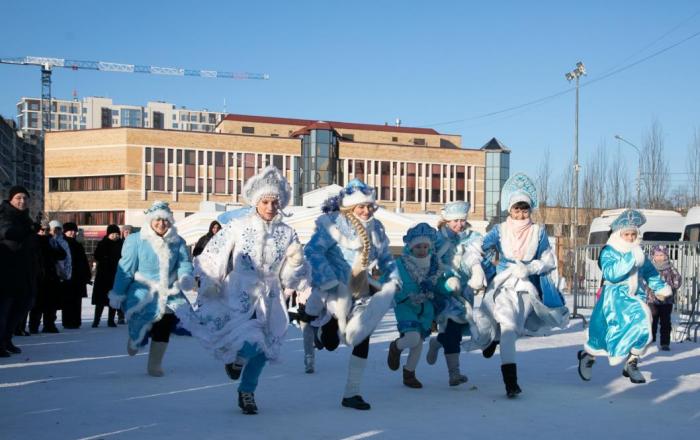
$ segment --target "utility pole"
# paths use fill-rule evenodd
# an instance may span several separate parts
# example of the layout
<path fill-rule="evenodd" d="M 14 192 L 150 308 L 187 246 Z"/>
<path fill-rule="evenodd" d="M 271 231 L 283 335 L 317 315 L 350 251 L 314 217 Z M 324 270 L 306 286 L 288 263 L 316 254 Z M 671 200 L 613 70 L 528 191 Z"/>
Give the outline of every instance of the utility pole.
<path fill-rule="evenodd" d="M 579 61 L 576 65 L 575 69 L 565 74 L 565 78 L 569 81 L 575 80 L 575 93 L 576 97 L 575 104 L 575 126 L 574 149 L 573 188 L 572 187 L 573 199 L 573 215 L 571 223 L 570 238 L 570 245 L 574 268 L 572 280 L 572 289 L 574 293 L 574 309 L 572 317 L 577 317 L 577 305 L 576 305 L 578 286 L 578 260 L 576 252 L 578 221 L 578 214 L 579 196 L 578 192 L 579 174 L 578 148 L 579 136 L 579 80 L 581 76 L 586 75 L 585 65 Z M 585 325 L 585 318 L 581 317 Z"/>

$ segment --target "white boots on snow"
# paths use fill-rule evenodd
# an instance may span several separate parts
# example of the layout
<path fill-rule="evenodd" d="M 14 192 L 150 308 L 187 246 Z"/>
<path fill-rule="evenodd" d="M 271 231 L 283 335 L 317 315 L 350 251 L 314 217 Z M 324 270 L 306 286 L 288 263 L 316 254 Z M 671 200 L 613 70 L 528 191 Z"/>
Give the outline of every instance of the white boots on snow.
<path fill-rule="evenodd" d="M 625 363 L 623 367 L 622 374 L 625 377 L 629 378 L 631 382 L 637 384 L 646 383 L 646 380 L 642 374 L 638 367 L 639 357 L 635 355 L 630 355 Z M 592 377 L 592 368 L 595 362 L 595 357 L 584 351 L 580 350 L 577 355 L 578 359 L 578 372 L 580 377 L 585 381 L 590 381 Z"/>

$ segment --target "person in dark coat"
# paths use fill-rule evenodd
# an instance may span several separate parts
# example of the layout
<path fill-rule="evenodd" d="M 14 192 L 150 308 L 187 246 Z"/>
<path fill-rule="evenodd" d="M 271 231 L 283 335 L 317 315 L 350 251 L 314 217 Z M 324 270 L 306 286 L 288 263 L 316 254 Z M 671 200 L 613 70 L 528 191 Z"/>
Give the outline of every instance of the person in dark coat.
<path fill-rule="evenodd" d="M 76 239 L 78 228 L 76 224 L 72 222 L 68 222 L 64 224 L 64 234 L 69 246 L 71 255 L 71 277 L 67 282 L 63 292 L 62 311 L 63 327 L 67 329 L 78 329 L 81 325 L 82 298 L 87 297 L 87 292 L 86 285 L 91 283 L 91 272 L 89 263 L 84 248 Z"/>
<path fill-rule="evenodd" d="M 36 237 L 33 232 L 31 220 L 28 213 L 29 199 L 29 194 L 25 187 L 15 186 L 9 190 L 8 199 L 3 201 L 0 205 L 0 277 L 1 281 L 0 286 L 0 357 L 8 357 L 11 353 L 18 354 L 22 351 L 12 343 L 12 337 L 17 326 L 26 312 L 31 307 L 36 290 L 37 250 Z"/>
<path fill-rule="evenodd" d="M 57 262 L 66 260 L 67 254 L 51 234 L 48 222 L 43 222 L 37 234 L 38 244 L 40 257 L 39 264 L 38 288 L 35 303 L 29 314 L 29 332 L 35 334 L 39 332 L 39 326 L 43 317 L 44 332 L 59 332 L 55 325 L 56 311 L 59 307 L 59 290 L 60 282 L 57 270 Z"/>
<path fill-rule="evenodd" d="M 114 319 L 117 311 L 109 306 L 108 294 L 113 285 L 115 277 L 123 243 L 118 225 L 111 224 L 107 228 L 106 235 L 98 244 L 94 253 L 94 258 L 97 264 L 96 272 L 92 295 L 92 303 L 95 307 L 94 321 L 91 327 L 98 327 L 105 306 L 109 307 L 107 323 L 109 327 L 117 327 Z"/>
<path fill-rule="evenodd" d="M 193 258 L 201 254 L 211 238 L 221 229 L 221 225 L 218 221 L 214 220 L 210 224 L 208 233 L 199 238 L 193 250 Z"/>

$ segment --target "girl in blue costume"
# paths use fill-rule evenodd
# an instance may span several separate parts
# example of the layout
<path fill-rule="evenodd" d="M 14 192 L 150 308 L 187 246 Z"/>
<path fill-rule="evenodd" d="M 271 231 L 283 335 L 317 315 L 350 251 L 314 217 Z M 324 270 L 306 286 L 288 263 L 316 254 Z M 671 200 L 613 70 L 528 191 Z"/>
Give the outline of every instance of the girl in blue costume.
<path fill-rule="evenodd" d="M 353 347 L 342 405 L 359 410 L 370 410 L 370 405 L 360 396 L 360 382 L 367 362 L 370 336 L 391 305 L 395 293 L 400 287 L 400 280 L 394 260 L 389 251 L 389 242 L 382 224 L 373 217 L 376 208 L 374 190 L 358 179 L 352 179 L 337 197 L 330 198 L 324 205 L 324 214 L 317 219 L 315 231 L 305 248 L 305 255 L 311 267 L 311 277 L 312 293 L 306 304 L 306 313 L 317 318 L 312 324 L 320 327 L 320 340 L 325 348 L 332 351 L 342 342 Z M 382 284 L 377 284 L 369 269 L 375 268 L 380 272 L 378 278 L 386 281 Z"/>
<path fill-rule="evenodd" d="M 436 239 L 436 231 L 426 223 L 421 223 L 409 229 L 403 239 L 405 244 L 403 255 L 396 259 L 397 268 L 402 281 L 402 289 L 394 295 L 396 321 L 401 337 L 391 342 L 387 361 L 390 369 L 395 371 L 399 369 L 401 352 L 405 349 L 409 348 L 409 354 L 403 369 L 403 384 L 411 388 L 422 388 L 422 384 L 415 376 L 415 370 L 421 354 L 424 339 L 430 335 L 434 314 L 433 303 L 435 286 L 439 275 L 438 261 L 434 251 L 434 246 Z"/>
<path fill-rule="evenodd" d="M 148 220 L 137 233 L 130 234 L 124 243 L 112 290 L 108 294 L 111 308 L 119 309 L 124 305 L 128 327 L 128 338 L 127 351 L 130 356 L 135 356 L 149 331 L 152 339 L 150 346 L 147 371 L 152 376 L 159 377 L 165 375 L 161 365 L 169 340 L 169 335 L 176 321 L 173 312 L 179 307 L 188 303 L 182 291 L 192 290 L 196 285 L 192 276 L 193 268 L 185 242 L 177 233 L 174 223 L 173 214 L 167 202 L 156 201 L 145 213 Z"/>
<path fill-rule="evenodd" d="M 502 190 L 501 199 L 501 209 L 509 213 L 506 221 L 495 226 L 484 238 L 478 254 L 487 255 L 495 250 L 500 255 L 495 277 L 490 281 L 479 309 L 474 310 L 471 345 L 483 349 L 485 357 L 491 357 L 500 342 L 501 370 L 508 398 L 513 398 L 522 392 L 517 382 L 516 339 L 527 331 L 534 332 L 553 327 L 565 327 L 568 323 L 569 312 L 558 289 L 558 276 L 556 268 L 556 259 L 543 226 L 533 223 L 530 217 L 531 209 L 537 208 L 537 194 L 534 184 L 526 175 L 519 173 L 508 179 Z"/>
<path fill-rule="evenodd" d="M 599 262 L 602 271 L 604 283 L 600 298 L 595 304 L 590 320 L 588 331 L 588 340 L 584 345 L 584 349 L 578 352 L 579 366 L 578 370 L 581 378 L 586 381 L 591 380 L 595 356 L 608 356 L 610 365 L 617 365 L 624 362 L 622 374 L 630 379 L 632 383 L 646 383 L 645 379 L 638 368 L 639 359 L 645 352 L 652 340 L 650 311 L 645 302 L 646 293 L 640 277 L 659 300 L 663 300 L 672 295 L 672 289 L 663 280 L 653 265 L 646 257 L 640 245 L 639 227 L 647 221 L 640 211 L 626 210 L 611 225 L 612 233 L 605 247 L 601 250 Z"/>
<path fill-rule="evenodd" d="M 471 285 L 481 287 L 484 283 L 484 272 L 480 264 L 481 257 L 478 251 L 482 236 L 478 232 L 468 229 L 467 217 L 471 205 L 463 201 L 457 201 L 445 205 L 441 212 L 441 220 L 438 226 L 436 245 L 436 255 L 438 259 L 440 275 L 436 287 L 436 303 L 438 310 L 436 319 L 439 335 L 430 339 L 429 350 L 426 359 L 429 365 L 435 364 L 440 348 L 444 348 L 450 386 L 457 386 L 468 381 L 467 376 L 460 373 L 460 344 L 462 337 L 469 334 L 469 322 L 471 318 L 474 295 Z M 475 251 L 470 253 L 468 249 L 472 246 L 476 246 Z"/>
<path fill-rule="evenodd" d="M 177 311 L 185 326 L 215 358 L 223 361 L 226 374 L 233 380 L 241 379 L 238 388 L 238 405 L 244 414 L 253 415 L 258 412 L 254 394 L 265 364 L 278 359 L 289 323 L 283 288 L 301 289 L 308 271 L 295 230 L 282 221 L 282 211 L 288 204 L 291 194 L 290 186 L 279 170 L 269 165 L 258 174 L 248 179 L 243 189 L 243 196 L 253 209 L 246 216 L 232 220 L 213 236 L 195 262 L 197 272 L 201 281 L 196 311 L 184 308 Z"/>

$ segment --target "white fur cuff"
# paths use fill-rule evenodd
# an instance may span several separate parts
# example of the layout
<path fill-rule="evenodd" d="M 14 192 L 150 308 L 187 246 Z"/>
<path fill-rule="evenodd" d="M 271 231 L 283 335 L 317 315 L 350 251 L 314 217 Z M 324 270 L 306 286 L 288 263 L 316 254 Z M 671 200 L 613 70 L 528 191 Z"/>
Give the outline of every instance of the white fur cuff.
<path fill-rule="evenodd" d="M 289 264 L 294 267 L 302 266 L 304 260 L 303 253 L 303 249 L 300 244 L 295 242 L 290 245 L 287 249 L 285 253 Z"/>
<path fill-rule="evenodd" d="M 533 260 L 527 265 L 528 273 L 532 275 L 537 275 L 541 273 L 544 267 L 544 263 L 542 261 L 538 260 Z"/>
<path fill-rule="evenodd" d="M 661 289 L 660 290 L 655 292 L 655 295 L 658 300 L 663 301 L 674 294 L 670 286 L 666 285 Z"/>
<path fill-rule="evenodd" d="M 527 278 L 528 278 L 529 273 L 527 268 L 522 262 L 518 261 L 514 264 L 511 264 L 509 267 L 512 274 L 517 278 L 523 280 Z"/>
<path fill-rule="evenodd" d="M 634 246 L 631 251 L 633 255 L 635 262 L 635 266 L 640 268 L 643 264 L 645 260 L 645 256 L 643 251 L 641 247 L 639 246 Z"/>
<path fill-rule="evenodd" d="M 471 267 L 471 276 L 469 280 L 469 287 L 475 290 L 481 290 L 485 285 L 485 275 L 483 269 L 480 264 L 478 264 Z"/>
<path fill-rule="evenodd" d="M 461 285 L 460 280 L 456 277 L 451 277 L 446 280 L 445 285 L 448 291 L 451 292 L 457 292 L 461 290 Z"/>
<path fill-rule="evenodd" d="M 190 275 L 189 274 L 185 274 L 179 278 L 179 282 L 180 288 L 184 291 L 189 291 L 194 290 L 195 286 L 195 282 L 194 278 Z"/>

